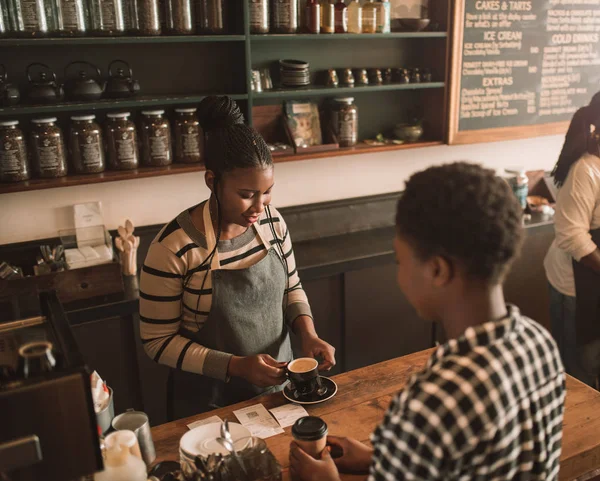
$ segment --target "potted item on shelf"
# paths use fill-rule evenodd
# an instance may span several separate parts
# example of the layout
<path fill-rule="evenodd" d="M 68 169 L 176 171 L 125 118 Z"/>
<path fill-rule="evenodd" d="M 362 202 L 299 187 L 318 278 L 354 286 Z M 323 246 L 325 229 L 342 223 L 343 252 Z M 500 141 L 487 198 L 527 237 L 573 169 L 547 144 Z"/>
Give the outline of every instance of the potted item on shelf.
<path fill-rule="evenodd" d="M 29 82 L 27 98 L 30 102 L 36 104 L 53 103 L 60 102 L 64 96 L 64 92 L 62 86 L 58 84 L 56 75 L 47 65 L 35 62 L 29 65 L 26 70 L 27 78 Z M 32 78 L 32 67 L 42 67 L 38 73 L 37 78 Z"/>
<path fill-rule="evenodd" d="M 84 61 L 74 61 L 67 65 L 64 72 L 65 78 L 64 90 L 68 99 L 76 101 L 92 101 L 100 99 L 104 91 L 105 84 L 101 78 L 101 72 L 99 68 L 88 62 Z M 75 75 L 73 65 L 84 65 L 85 69 L 79 69 Z M 95 72 L 96 78 L 89 77 L 86 69 L 91 71 L 92 68 Z"/>
<path fill-rule="evenodd" d="M 0 106 L 3 107 L 8 106 L 15 105 L 19 102 L 20 98 L 20 93 L 18 88 L 12 84 L 8 83 L 7 71 L 4 65 L 0 64 L 1 71 L 0 78 Z"/>
<path fill-rule="evenodd" d="M 426 18 L 401 18 L 392 20 L 392 27 L 396 30 L 418 32 L 425 30 L 430 24 L 430 19 Z"/>
<path fill-rule="evenodd" d="M 127 62 L 120 60 L 115 60 L 109 64 L 108 71 L 108 79 L 105 86 L 104 95 L 107 98 L 125 98 L 130 97 L 138 93 L 140 89 L 139 81 L 133 79 L 133 74 L 132 70 Z M 120 63 L 127 68 L 118 67 L 113 74 L 113 65 Z"/>
<path fill-rule="evenodd" d="M 421 121 L 407 123 L 403 123 L 397 124 L 394 128 L 394 135 L 396 139 L 401 140 L 407 142 L 416 142 L 420 140 L 424 134 L 424 130 Z"/>

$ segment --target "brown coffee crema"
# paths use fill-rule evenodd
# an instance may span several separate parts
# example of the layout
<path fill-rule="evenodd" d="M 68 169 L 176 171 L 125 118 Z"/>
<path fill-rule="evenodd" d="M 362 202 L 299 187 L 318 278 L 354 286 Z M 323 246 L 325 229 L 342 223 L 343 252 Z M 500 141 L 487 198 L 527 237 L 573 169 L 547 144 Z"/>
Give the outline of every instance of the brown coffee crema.
<path fill-rule="evenodd" d="M 303 373 L 308 372 L 318 366 L 318 362 L 314 359 L 308 358 L 301 358 L 294 360 L 288 364 L 288 368 L 291 372 L 298 373 Z"/>

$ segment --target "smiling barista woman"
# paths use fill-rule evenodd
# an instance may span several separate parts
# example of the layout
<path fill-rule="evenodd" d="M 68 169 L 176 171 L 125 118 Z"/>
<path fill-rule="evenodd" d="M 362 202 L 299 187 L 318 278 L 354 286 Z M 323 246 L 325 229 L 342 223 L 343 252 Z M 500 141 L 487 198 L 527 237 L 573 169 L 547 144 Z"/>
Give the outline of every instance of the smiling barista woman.
<path fill-rule="evenodd" d="M 271 154 L 263 138 L 252 128 L 244 124 L 243 116 L 235 102 L 228 97 L 207 97 L 199 106 L 199 119 L 206 135 L 205 158 L 205 182 L 211 192 L 209 200 L 184 211 L 162 229 L 151 244 L 141 273 L 140 296 L 141 339 L 147 353 L 157 362 L 173 368 L 169 381 L 169 418 L 176 419 L 245 400 L 260 394 L 280 390 L 285 378 L 285 362 L 292 359 L 289 329 L 299 337 L 304 355 L 323 358 L 320 369 L 328 371 L 335 363 L 334 348 L 316 335 L 308 300 L 299 280 L 289 233 L 281 214 L 269 206 L 274 182 L 274 169 Z"/>

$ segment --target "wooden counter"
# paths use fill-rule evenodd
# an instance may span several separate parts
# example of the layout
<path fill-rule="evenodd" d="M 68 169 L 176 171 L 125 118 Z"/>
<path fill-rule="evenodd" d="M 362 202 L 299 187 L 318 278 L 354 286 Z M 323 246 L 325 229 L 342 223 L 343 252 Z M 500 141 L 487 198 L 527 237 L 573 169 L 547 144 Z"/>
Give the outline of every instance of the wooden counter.
<path fill-rule="evenodd" d="M 330 401 L 314 406 L 306 406 L 309 414 L 325 418 L 331 434 L 353 437 L 367 443 L 373 430 L 383 417 L 392 396 L 404 386 L 411 375 L 423 368 L 433 350 L 426 350 L 403 357 L 345 373 L 334 378 L 339 388 L 337 395 Z M 588 475 L 600 467 L 600 393 L 573 378 L 568 376 L 560 480 L 588 479 Z M 237 422 L 233 410 L 260 402 L 268 409 L 285 404 L 285 400 L 281 394 L 274 394 L 196 416 L 155 427 L 152 432 L 157 453 L 157 461 L 178 459 L 179 438 L 188 431 L 187 424 L 214 415 Z M 287 471 L 291 428 L 285 428 L 285 434 L 272 437 L 265 441 L 285 470 L 284 480 L 290 479 Z M 342 475 L 343 480 L 356 480 L 365 478 L 360 476 Z"/>

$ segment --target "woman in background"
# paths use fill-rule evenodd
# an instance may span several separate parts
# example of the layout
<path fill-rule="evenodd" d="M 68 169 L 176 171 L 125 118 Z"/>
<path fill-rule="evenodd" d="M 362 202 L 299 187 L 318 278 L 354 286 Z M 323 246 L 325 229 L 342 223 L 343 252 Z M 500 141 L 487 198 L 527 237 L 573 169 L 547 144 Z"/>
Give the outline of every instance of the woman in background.
<path fill-rule="evenodd" d="M 555 239 L 546 256 L 544 264 L 550 288 L 551 327 L 561 353 L 566 371 L 591 386 L 597 387 L 597 377 L 600 372 L 600 249 L 600 164 L 600 91 L 593 98 L 589 105 L 578 110 L 572 119 L 560 157 L 553 171 L 555 183 L 560 187 L 557 199 L 555 222 Z"/>

